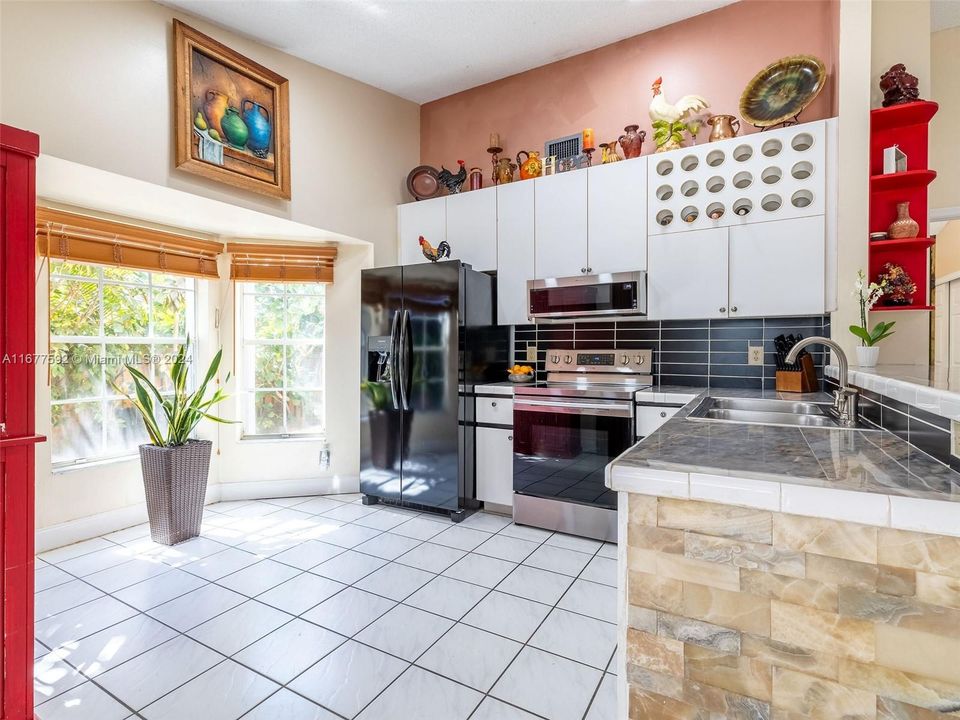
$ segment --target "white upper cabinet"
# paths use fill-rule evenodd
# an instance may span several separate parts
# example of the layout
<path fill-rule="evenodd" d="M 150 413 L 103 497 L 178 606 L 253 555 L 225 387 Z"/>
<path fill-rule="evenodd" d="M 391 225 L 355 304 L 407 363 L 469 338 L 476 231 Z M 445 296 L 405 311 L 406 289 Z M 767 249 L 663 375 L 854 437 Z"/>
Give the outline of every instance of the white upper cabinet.
<path fill-rule="evenodd" d="M 506 184 L 496 187 L 497 199 L 497 318 L 500 325 L 525 324 L 529 322 L 526 282 L 535 277 L 534 236 L 534 182 L 526 181 Z"/>
<path fill-rule="evenodd" d="M 825 263 L 824 218 L 819 216 L 731 227 L 729 231 L 729 317 L 822 314 L 825 310 Z"/>
<path fill-rule="evenodd" d="M 651 319 L 696 319 L 728 317 L 728 228 L 716 228 L 664 235 L 654 235 L 649 238 L 648 313 Z"/>
<path fill-rule="evenodd" d="M 435 248 L 446 239 L 446 197 L 441 197 L 399 205 L 398 214 L 399 262 L 403 264 L 412 264 L 428 261 L 423 255 L 418 240 L 421 235 Z"/>
<path fill-rule="evenodd" d="M 587 171 L 588 184 L 588 266 L 592 274 L 645 270 L 647 266 L 647 231 L 646 194 L 647 182 L 646 157 L 590 167 Z"/>
<path fill-rule="evenodd" d="M 452 258 L 461 260 L 479 271 L 491 271 L 497 268 L 497 187 L 453 194 L 446 197 L 446 238 L 451 247 Z"/>
<path fill-rule="evenodd" d="M 587 173 L 578 170 L 532 180 L 535 191 L 536 272 L 537 278 L 566 277 L 580 275 L 588 272 Z M 521 180 L 521 184 L 531 182 Z"/>

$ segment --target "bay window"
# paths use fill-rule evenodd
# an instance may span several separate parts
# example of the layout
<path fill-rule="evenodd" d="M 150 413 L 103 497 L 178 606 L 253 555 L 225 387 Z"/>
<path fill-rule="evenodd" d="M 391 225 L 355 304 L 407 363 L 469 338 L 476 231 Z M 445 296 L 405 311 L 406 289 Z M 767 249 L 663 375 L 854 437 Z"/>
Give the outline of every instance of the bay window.
<path fill-rule="evenodd" d="M 52 460 L 58 466 L 133 455 L 138 445 L 149 441 L 139 415 L 129 401 L 113 385 L 132 393 L 134 387 L 124 364 L 136 366 L 162 390 L 170 390 L 168 369 L 188 333 L 195 337 L 196 313 L 196 281 L 184 276 L 78 262 L 51 260 L 50 309 L 52 432 Z"/>
<path fill-rule="evenodd" d="M 325 302 L 324 285 L 316 282 L 237 282 L 240 299 L 239 345 L 241 353 L 240 384 L 244 437 L 283 437 L 320 435 L 324 429 L 324 352 Z"/>

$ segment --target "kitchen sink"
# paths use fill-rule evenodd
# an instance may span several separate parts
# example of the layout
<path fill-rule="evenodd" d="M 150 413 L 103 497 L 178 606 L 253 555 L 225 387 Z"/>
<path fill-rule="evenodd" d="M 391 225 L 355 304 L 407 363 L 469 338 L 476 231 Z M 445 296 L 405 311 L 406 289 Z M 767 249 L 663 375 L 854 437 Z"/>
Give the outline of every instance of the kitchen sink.
<path fill-rule="evenodd" d="M 851 429 L 840 423 L 830 403 L 819 403 L 768 399 L 707 397 L 688 415 L 688 419 L 695 421 L 709 421 L 784 426 L 813 427 L 832 429 Z M 874 428 L 858 423 L 855 429 L 869 430 Z"/>

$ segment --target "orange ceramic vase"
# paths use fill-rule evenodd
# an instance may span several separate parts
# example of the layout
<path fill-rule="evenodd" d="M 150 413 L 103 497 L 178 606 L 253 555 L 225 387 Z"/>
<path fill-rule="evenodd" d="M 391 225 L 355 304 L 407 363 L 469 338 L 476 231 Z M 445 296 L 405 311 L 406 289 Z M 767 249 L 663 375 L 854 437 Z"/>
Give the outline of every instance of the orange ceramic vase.
<path fill-rule="evenodd" d="M 542 162 L 537 151 L 520 151 L 516 157 L 521 179 L 529 179 L 539 177 L 542 172 Z M 527 155 L 526 159 L 521 162 L 520 155 Z"/>
<path fill-rule="evenodd" d="M 228 105 L 228 96 L 220 92 L 213 90 L 207 90 L 206 99 L 204 103 L 203 110 L 209 126 L 215 128 L 222 139 L 225 137 L 221 124 L 221 122 L 226 112 Z"/>

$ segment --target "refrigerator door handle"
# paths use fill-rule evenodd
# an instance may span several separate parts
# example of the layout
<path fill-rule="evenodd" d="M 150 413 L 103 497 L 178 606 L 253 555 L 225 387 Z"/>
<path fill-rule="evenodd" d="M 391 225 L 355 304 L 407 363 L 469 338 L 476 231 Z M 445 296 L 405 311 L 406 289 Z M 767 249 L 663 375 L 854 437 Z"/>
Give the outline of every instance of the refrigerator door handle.
<path fill-rule="evenodd" d="M 399 409 L 401 408 L 397 385 L 398 377 L 399 373 L 397 368 L 398 362 L 398 337 L 400 310 L 394 312 L 391 326 L 390 343 L 390 386 L 393 403 L 394 408 Z"/>
<path fill-rule="evenodd" d="M 403 410 L 409 410 L 409 400 L 408 396 L 409 388 L 408 375 L 410 371 L 409 364 L 409 354 L 408 347 L 410 319 L 410 315 L 409 310 L 405 309 L 402 312 L 402 319 L 400 323 L 400 336 L 399 343 L 400 347 L 399 358 L 399 375 L 400 397 Z"/>

